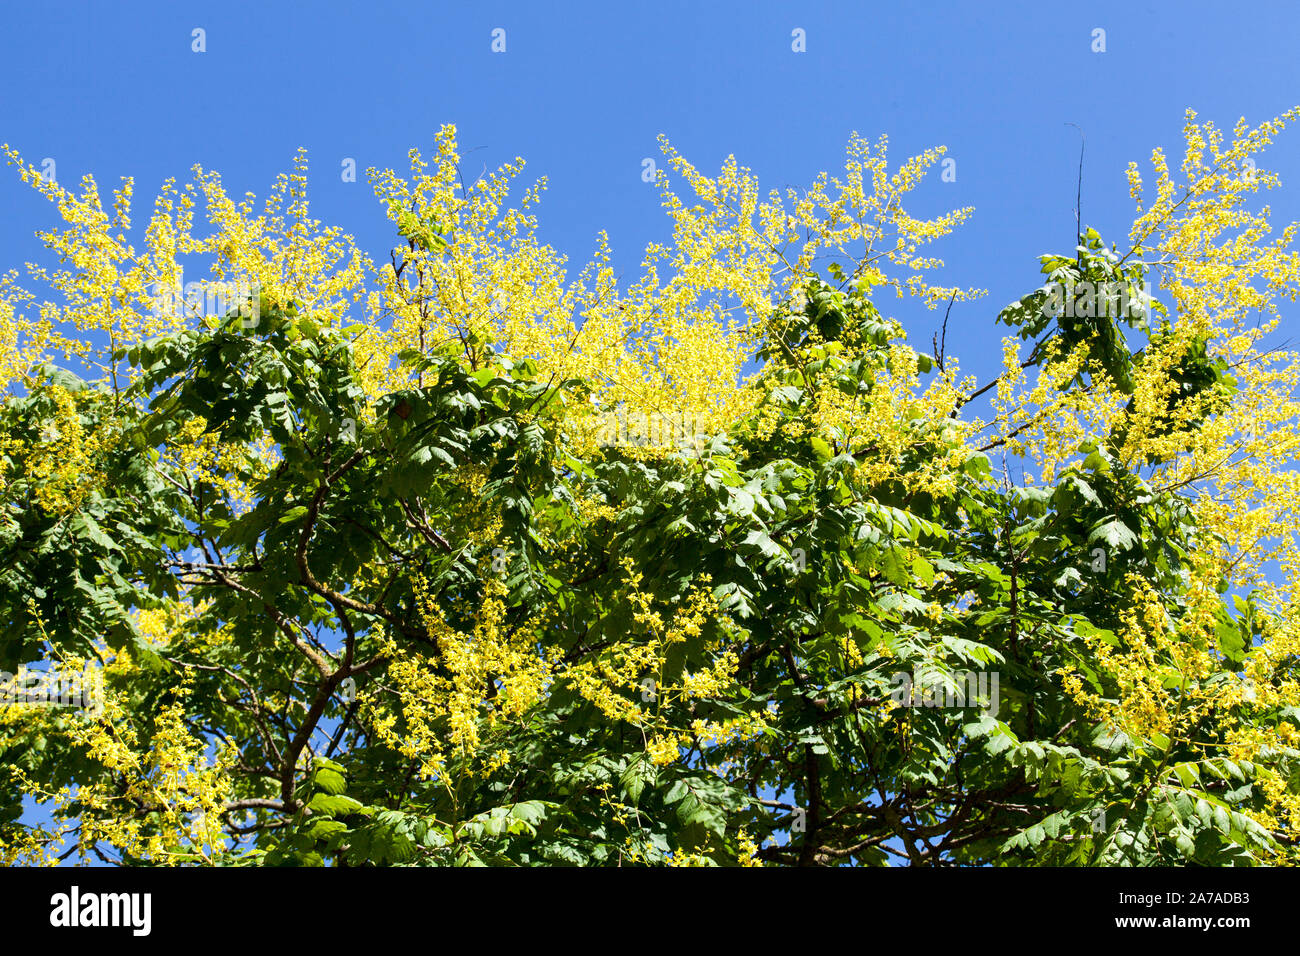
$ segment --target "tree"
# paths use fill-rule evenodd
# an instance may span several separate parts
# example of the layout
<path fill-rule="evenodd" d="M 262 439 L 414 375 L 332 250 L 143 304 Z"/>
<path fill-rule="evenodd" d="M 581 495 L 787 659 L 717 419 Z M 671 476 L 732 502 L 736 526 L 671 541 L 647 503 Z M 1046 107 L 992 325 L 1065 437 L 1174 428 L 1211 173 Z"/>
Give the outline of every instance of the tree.
<path fill-rule="evenodd" d="M 0 709 L 0 845 L 8 862 L 87 856 L 124 864 L 1069 864 L 1294 863 L 1300 818 L 1297 657 L 1297 355 L 1267 346 L 1281 298 L 1296 296 L 1300 259 L 1249 200 L 1277 180 L 1253 160 L 1294 112 L 1231 138 L 1189 114 L 1181 184 L 1155 152 L 1156 198 L 1144 206 L 1136 165 L 1129 172 L 1139 212 L 1125 253 L 1087 229 L 1073 254 L 1042 257 L 1045 285 L 1003 310 L 1005 372 L 981 387 L 938 345 L 925 356 L 879 308 L 886 290 L 950 308 L 981 293 L 929 284 L 922 248 L 962 223 L 969 209 L 919 221 L 902 204 L 943 150 L 931 150 L 890 173 L 883 144 L 851 139 L 844 176 L 762 199 L 753 174 L 730 161 L 710 179 L 662 144 L 695 205 L 659 178 L 675 241 L 648 248 L 640 280 L 620 286 L 604 244 L 575 280 L 535 232 L 540 184 L 506 206 L 521 160 L 468 187 L 460 180 L 454 130 L 444 127 L 433 165 L 413 151 L 411 177 L 370 173 L 401 241 L 383 268 L 307 213 L 305 159 L 277 183 L 262 213 L 228 199 L 215 173 L 162 191 L 140 253 L 128 242 L 130 181 L 107 214 L 89 177 L 77 196 L 10 158 L 57 205 L 67 228 L 42 235 L 65 266 L 36 273 L 62 301 L 25 318 L 36 298 L 9 276 L 0 289 L 8 393 L 0 409 L 0 669 L 45 660 L 49 671 L 98 679 L 96 708 L 10 705 Z M 194 255 L 210 260 L 214 284 L 185 293 L 179 264 Z M 195 235 L 199 191 L 212 229 Z"/>

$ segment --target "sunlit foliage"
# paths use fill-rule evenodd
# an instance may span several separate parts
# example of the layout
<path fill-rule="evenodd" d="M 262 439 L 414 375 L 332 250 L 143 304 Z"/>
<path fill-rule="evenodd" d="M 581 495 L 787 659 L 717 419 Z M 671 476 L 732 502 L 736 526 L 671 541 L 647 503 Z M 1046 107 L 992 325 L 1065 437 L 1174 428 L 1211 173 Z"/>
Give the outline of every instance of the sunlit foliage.
<path fill-rule="evenodd" d="M 98 859 L 127 864 L 1039 865 L 1296 863 L 1300 819 L 1298 356 L 1276 345 L 1284 308 L 1300 288 L 1294 224 L 1274 235 L 1256 194 L 1280 184 L 1257 158 L 1297 112 L 1229 136 L 1189 114 L 1180 174 L 1156 150 L 1152 194 L 1128 171 L 1137 214 L 1124 249 L 1085 229 L 1077 249 L 1041 258 L 1042 286 L 1001 311 L 1003 374 L 981 385 L 940 346 L 919 352 L 887 310 L 904 296 L 933 311 L 980 299 L 980 288 L 938 285 L 935 249 L 972 211 L 915 219 L 905 206 L 942 149 L 890 166 L 886 142 L 851 138 L 842 174 L 768 194 L 734 159 L 707 177 L 666 143 L 658 187 L 673 232 L 626 278 L 603 238 L 578 272 L 538 236 L 543 181 L 518 191 L 523 159 L 467 182 L 450 126 L 428 161 L 412 150 L 409 172 L 371 171 L 371 186 L 398 239 L 384 260 L 309 215 L 304 153 L 263 202 L 232 199 L 214 172 L 164 186 L 143 233 L 132 232 L 130 180 L 105 209 L 93 178 L 68 191 L 6 150 L 23 179 L 54 203 L 62 225 L 41 234 L 50 260 L 0 278 L 0 666 L 10 679 L 0 717 L 0 860 Z M 22 664 L 94 676 L 95 707 L 27 702 Z"/>

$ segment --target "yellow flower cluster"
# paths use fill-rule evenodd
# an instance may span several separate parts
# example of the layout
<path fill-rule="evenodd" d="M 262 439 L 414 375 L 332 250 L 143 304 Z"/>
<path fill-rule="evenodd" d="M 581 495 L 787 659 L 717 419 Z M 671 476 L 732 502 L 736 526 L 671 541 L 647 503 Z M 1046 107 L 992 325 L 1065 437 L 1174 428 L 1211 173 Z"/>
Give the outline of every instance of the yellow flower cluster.
<path fill-rule="evenodd" d="M 97 654 L 104 661 L 99 712 L 71 712 L 49 708 L 0 708 L 0 743 L 38 729 L 44 736 L 57 738 L 101 771 L 75 786 L 49 793 L 17 767 L 8 768 L 26 792 L 52 807 L 53 828 L 35 831 L 24 844 L 0 848 L 0 857 L 11 863 L 50 862 L 70 837 L 86 856 L 96 844 L 108 845 L 120 853 L 162 864 L 188 863 L 211 864 L 231 848 L 225 829 L 225 806 L 234 793 L 232 772 L 237 754 L 223 743 L 209 744 L 187 718 L 186 700 L 192 693 L 190 677 L 182 675 L 169 693 L 169 700 L 152 714 L 137 713 L 131 705 L 131 683 L 140 666 L 126 650 L 113 653 L 101 646 Z M 145 637 L 163 642 L 176 632 L 163 617 L 145 616 Z M 87 661 L 67 658 L 61 664 L 75 674 L 81 672 Z"/>
<path fill-rule="evenodd" d="M 1300 800 L 1282 775 L 1267 765 L 1280 746 L 1299 753 L 1300 735 L 1289 723 L 1270 728 L 1269 716 L 1280 708 L 1300 706 L 1300 683 L 1291 664 L 1300 648 L 1294 617 L 1270 620 L 1261 641 L 1246 650 L 1245 662 L 1225 672 L 1216 636 L 1215 606 L 1219 597 L 1213 585 L 1220 566 L 1217 556 L 1197 552 L 1198 564 L 1186 606 L 1177 620 L 1172 619 L 1159 594 L 1137 575 L 1128 576 L 1134 595 L 1121 614 L 1122 626 L 1117 635 L 1107 632 L 1085 635 L 1103 681 L 1114 691 L 1090 689 L 1073 664 L 1062 669 L 1062 686 L 1104 726 L 1120 732 L 1161 761 L 1161 781 L 1167 786 L 1179 786 L 1179 766 L 1194 767 L 1222 758 L 1255 764 L 1268 809 L 1251 815 L 1266 828 L 1292 830 L 1300 821 Z M 1168 757 L 1175 749 L 1197 755 L 1172 766 Z M 1202 726 L 1223 727 L 1221 739 L 1206 739 Z"/>
<path fill-rule="evenodd" d="M 362 699 L 368 713 L 375 713 L 374 726 L 381 740 L 396 751 L 420 763 L 422 776 L 442 780 L 449 755 L 455 756 L 460 772 L 493 772 L 505 764 L 504 753 L 492 744 L 499 722 L 518 722 L 552 685 L 552 664 L 537 652 L 530 627 L 505 627 L 505 587 L 498 578 L 487 578 L 483 585 L 484 596 L 476 611 L 474 627 L 467 633 L 450 626 L 421 582 L 417 587 L 421 622 L 437 647 L 436 658 L 389 643 L 385 651 L 390 660 L 386 678 L 397 698 L 394 706 L 380 699 L 381 689 Z"/>
<path fill-rule="evenodd" d="M 82 421 L 82 414 L 90 402 L 101 400 L 92 392 L 73 392 L 56 385 L 43 386 L 55 405 L 54 413 L 44 426 L 35 443 L 30 445 L 11 437 L 0 439 L 0 453 L 22 459 L 22 477 L 29 481 L 33 496 L 42 509 L 52 515 L 65 515 L 78 511 L 89 497 L 104 485 L 105 478 L 101 469 L 103 457 L 114 449 L 119 436 L 111 426 L 88 431 Z M 13 477 L 0 475 L 0 489 L 10 483 Z"/>

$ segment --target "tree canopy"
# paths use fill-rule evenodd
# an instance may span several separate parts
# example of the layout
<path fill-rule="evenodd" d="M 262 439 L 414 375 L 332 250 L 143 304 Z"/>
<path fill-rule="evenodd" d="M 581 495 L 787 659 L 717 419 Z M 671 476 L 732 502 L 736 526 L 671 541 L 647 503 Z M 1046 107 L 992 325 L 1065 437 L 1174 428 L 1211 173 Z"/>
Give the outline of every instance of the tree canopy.
<path fill-rule="evenodd" d="M 229 197 L 215 172 L 163 187 L 142 238 L 131 231 L 129 179 L 105 209 L 93 178 L 67 190 L 9 151 L 11 164 L 56 206 L 62 225 L 40 235 L 57 262 L 0 278 L 0 660 L 11 702 L 0 708 L 0 858 L 12 864 L 79 858 L 131 865 L 1230 865 L 1297 862 L 1300 813 L 1298 359 L 1274 342 L 1282 306 L 1300 290 L 1294 224 L 1273 235 L 1255 194 L 1279 184 L 1257 158 L 1296 112 L 1228 135 L 1188 114 L 1181 171 L 1153 152 L 1154 192 L 1129 168 L 1137 216 L 1124 244 L 1084 228 L 1077 247 L 1022 266 L 1028 295 L 986 319 L 1003 325 L 1002 374 L 981 385 L 943 347 L 918 352 L 886 308 L 900 297 L 974 314 L 981 289 L 937 285 L 931 248 L 971 212 L 915 219 L 903 205 L 943 149 L 890 166 L 885 142 L 851 138 L 842 174 L 767 196 L 734 159 L 709 178 L 663 143 L 673 174 L 658 178 L 673 239 L 648 246 L 639 278 L 621 282 L 604 239 L 578 275 L 536 234 L 541 182 L 509 204 L 522 159 L 466 184 L 452 127 L 441 130 L 432 162 L 412 150 L 409 176 L 372 170 L 369 180 L 398 237 L 387 262 L 373 262 L 348 235 L 309 217 L 305 154 L 258 207 Z M 95 706 L 39 706 L 30 670 L 90 687 Z M 181 280 L 197 264 L 211 276 L 195 288 Z"/>

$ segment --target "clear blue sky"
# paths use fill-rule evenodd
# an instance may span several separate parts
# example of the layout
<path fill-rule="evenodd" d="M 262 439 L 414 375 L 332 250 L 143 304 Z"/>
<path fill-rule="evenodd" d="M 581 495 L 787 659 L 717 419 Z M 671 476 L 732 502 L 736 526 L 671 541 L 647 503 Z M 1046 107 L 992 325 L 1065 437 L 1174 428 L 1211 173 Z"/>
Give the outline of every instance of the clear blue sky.
<path fill-rule="evenodd" d="M 967 371 L 987 372 L 998 362 L 995 310 L 1037 285 L 1036 255 L 1072 245 L 1079 124 L 1087 134 L 1082 215 L 1108 238 L 1121 242 L 1133 215 L 1123 175 L 1128 159 L 1145 160 L 1155 144 L 1177 153 L 1185 107 L 1228 128 L 1241 114 L 1256 123 L 1300 102 L 1300 7 L 1293 3 L 811 3 L 746 1 L 722 3 L 99 3 L 9 4 L 0 15 L 0 136 L 34 162 L 51 157 L 64 184 L 93 171 L 105 192 L 123 175 L 133 175 L 144 204 L 167 176 L 184 180 L 193 162 L 221 171 L 233 193 L 264 192 L 300 145 L 310 150 L 315 214 L 352 232 L 373 255 L 384 259 L 392 235 L 362 173 L 354 184 L 340 181 L 340 160 L 403 170 L 408 147 L 430 148 L 439 124 L 454 121 L 474 172 L 521 155 L 551 183 L 541 208 L 543 237 L 578 263 L 586 260 L 598 229 L 608 228 L 619 266 L 634 274 L 645 243 L 667 234 L 655 187 L 640 180 L 642 158 L 659 156 L 654 137 L 661 132 L 706 172 L 732 152 L 768 186 L 805 185 L 821 169 L 838 167 L 849 132 L 890 135 L 895 158 L 943 143 L 957 161 L 957 182 L 929 185 L 916 203 L 919 213 L 973 204 L 976 217 L 941 247 L 950 283 L 988 287 L 989 299 L 954 309 L 948 345 Z M 0 270 L 37 257 L 33 230 L 50 224 L 53 208 L 0 169 Z M 1285 184 L 1300 184 L 1300 130 L 1281 137 L 1270 155 Z M 898 310 L 918 348 L 925 349 L 938 318 Z M 1300 218 L 1300 187 L 1270 197 L 1279 221 Z M 805 30 L 807 53 L 791 52 L 791 30 Z M 506 30 L 506 53 L 491 52 L 491 31 Z M 1106 53 L 1092 53 L 1092 30 L 1106 30 Z M 191 52 L 194 28 L 206 30 L 206 53 Z"/>

